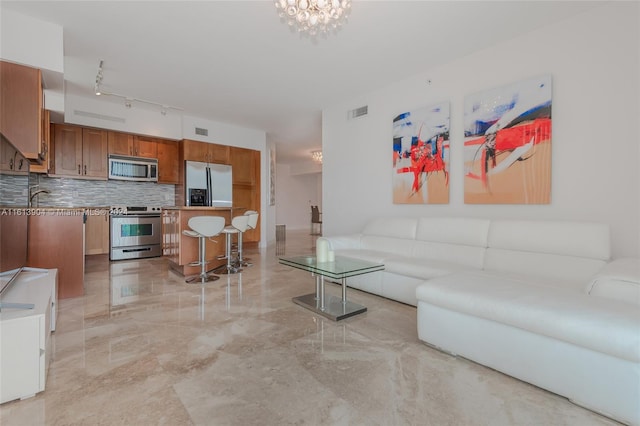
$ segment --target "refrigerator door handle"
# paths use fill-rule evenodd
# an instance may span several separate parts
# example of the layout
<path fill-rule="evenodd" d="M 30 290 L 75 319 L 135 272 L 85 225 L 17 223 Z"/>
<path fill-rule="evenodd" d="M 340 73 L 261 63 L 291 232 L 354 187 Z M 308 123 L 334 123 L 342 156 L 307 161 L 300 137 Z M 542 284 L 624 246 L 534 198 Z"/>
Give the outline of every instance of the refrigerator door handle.
<path fill-rule="evenodd" d="M 210 168 L 209 168 L 207 164 L 206 169 L 206 176 L 207 194 L 207 198 L 206 205 L 208 206 L 212 206 L 212 198 L 213 200 L 212 193 L 212 176 Z"/>

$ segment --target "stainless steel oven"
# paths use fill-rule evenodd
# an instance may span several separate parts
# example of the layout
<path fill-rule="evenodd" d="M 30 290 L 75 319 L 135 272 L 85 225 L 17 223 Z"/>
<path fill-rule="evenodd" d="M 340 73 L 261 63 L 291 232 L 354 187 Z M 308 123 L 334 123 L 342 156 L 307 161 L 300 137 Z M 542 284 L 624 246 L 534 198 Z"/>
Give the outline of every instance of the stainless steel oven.
<path fill-rule="evenodd" d="M 162 256 L 161 244 L 162 240 L 161 208 L 157 207 L 118 207 L 113 209 L 110 218 L 110 260 L 116 260 L 155 257 Z"/>

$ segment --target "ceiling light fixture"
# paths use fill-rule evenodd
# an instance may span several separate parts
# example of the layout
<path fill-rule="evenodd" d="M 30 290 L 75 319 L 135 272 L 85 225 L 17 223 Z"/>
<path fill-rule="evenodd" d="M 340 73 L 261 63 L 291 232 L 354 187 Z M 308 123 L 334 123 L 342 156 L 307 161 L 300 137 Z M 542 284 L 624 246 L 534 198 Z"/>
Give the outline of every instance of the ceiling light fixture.
<path fill-rule="evenodd" d="M 97 96 L 103 95 L 106 96 L 111 96 L 123 99 L 126 108 L 131 108 L 134 101 L 135 102 L 142 103 L 154 106 L 159 107 L 160 113 L 164 116 L 166 116 L 169 110 L 183 111 L 183 109 L 181 108 L 155 102 L 138 98 L 128 96 L 116 93 L 103 91 L 101 87 L 103 78 L 103 69 L 104 61 L 100 60 L 96 77 L 94 91 Z"/>
<path fill-rule="evenodd" d="M 275 5 L 281 19 L 286 20 L 290 27 L 297 27 L 298 31 L 304 33 L 314 36 L 320 33 L 325 33 L 331 30 L 337 30 L 348 15 L 351 7 L 351 0 L 274 0 Z"/>
<path fill-rule="evenodd" d="M 97 74 L 96 76 L 94 89 L 97 96 L 99 96 L 102 94 L 101 91 L 100 86 L 102 82 L 103 76 L 103 70 L 102 68 L 103 64 L 103 60 L 100 60 Z"/>
<path fill-rule="evenodd" d="M 323 155 L 322 151 L 312 151 L 311 153 L 313 160 L 319 163 L 322 163 L 323 159 Z"/>

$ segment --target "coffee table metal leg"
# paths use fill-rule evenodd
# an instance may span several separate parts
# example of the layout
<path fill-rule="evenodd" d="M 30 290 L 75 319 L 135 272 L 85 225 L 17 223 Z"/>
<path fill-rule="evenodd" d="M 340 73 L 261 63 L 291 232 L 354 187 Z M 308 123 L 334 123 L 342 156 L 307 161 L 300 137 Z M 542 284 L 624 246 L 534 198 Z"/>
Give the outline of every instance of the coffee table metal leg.
<path fill-rule="evenodd" d="M 345 304 L 346 304 L 347 300 L 346 293 L 346 278 L 343 277 L 341 281 L 342 281 L 342 303 Z"/>
<path fill-rule="evenodd" d="M 293 302 L 332 320 L 337 321 L 368 311 L 366 307 L 349 301 L 347 301 L 346 288 L 346 278 L 342 278 L 341 282 L 342 286 L 342 293 L 341 297 L 330 295 L 325 295 L 325 287 L 324 276 L 318 274 L 314 274 L 316 281 L 316 287 L 315 292 L 301 296 L 293 297 Z"/>

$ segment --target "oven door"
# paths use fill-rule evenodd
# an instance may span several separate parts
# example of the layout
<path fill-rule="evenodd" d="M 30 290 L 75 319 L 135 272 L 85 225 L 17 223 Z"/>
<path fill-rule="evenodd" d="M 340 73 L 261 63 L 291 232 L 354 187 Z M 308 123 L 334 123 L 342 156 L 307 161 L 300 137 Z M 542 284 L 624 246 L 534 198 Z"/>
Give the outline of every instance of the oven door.
<path fill-rule="evenodd" d="M 162 240 L 161 219 L 159 215 L 115 215 L 111 217 L 111 227 L 110 243 L 112 248 L 119 247 L 129 247 L 160 244 Z"/>

